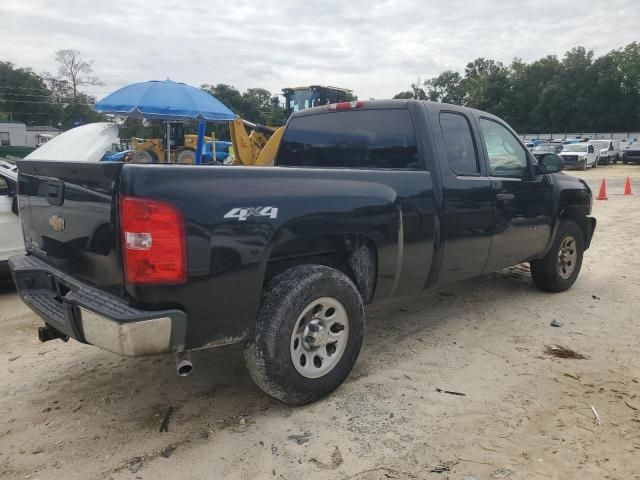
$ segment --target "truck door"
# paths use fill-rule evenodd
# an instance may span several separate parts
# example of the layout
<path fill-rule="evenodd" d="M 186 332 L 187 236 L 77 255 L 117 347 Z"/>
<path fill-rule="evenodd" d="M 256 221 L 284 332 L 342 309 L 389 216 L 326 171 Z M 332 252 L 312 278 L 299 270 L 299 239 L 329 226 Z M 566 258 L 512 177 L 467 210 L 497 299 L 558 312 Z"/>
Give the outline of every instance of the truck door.
<path fill-rule="evenodd" d="M 490 272 L 525 261 L 544 251 L 552 233 L 552 198 L 553 188 L 547 176 L 541 173 L 533 173 L 531 165 L 535 161 L 509 128 L 494 119 L 480 117 L 478 121 L 495 201 L 495 223 L 492 237 L 491 252 L 484 272 Z"/>
<path fill-rule="evenodd" d="M 473 119 L 467 116 L 465 110 L 456 110 L 448 106 L 430 106 L 429 110 L 439 162 L 443 193 L 444 215 L 441 226 L 444 245 L 438 280 L 445 282 L 472 277 L 481 274 L 489 254 L 494 218 L 493 206 L 494 198 L 485 165 L 481 160 L 480 138 L 472 127 Z"/>

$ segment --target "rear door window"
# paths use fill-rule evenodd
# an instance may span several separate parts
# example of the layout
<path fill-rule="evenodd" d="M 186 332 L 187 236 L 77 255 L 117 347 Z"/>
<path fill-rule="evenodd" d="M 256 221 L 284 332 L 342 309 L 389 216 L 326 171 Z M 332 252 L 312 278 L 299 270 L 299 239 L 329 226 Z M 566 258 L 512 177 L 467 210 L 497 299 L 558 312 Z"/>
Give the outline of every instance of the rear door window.
<path fill-rule="evenodd" d="M 477 175 L 480 171 L 475 145 L 472 137 L 471 128 L 468 121 L 463 115 L 455 113 L 443 112 L 440 115 L 440 124 L 444 142 L 448 164 L 453 172 L 458 175 Z"/>
<path fill-rule="evenodd" d="M 414 129 L 409 110 L 404 109 L 382 109 L 374 110 L 342 111 L 296 117 L 292 119 L 287 127 L 279 149 L 276 164 L 282 166 L 381 169 L 419 169 L 420 165 Z"/>

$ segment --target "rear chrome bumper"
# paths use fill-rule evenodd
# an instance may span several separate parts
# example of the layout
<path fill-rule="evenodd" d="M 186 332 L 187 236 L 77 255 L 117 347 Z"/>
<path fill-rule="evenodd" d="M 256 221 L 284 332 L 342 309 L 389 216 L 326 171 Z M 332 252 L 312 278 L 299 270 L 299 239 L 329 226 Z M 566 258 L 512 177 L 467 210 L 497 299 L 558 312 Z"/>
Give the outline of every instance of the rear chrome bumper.
<path fill-rule="evenodd" d="M 18 255 L 9 259 L 9 266 L 19 293 L 23 301 L 50 326 L 60 332 L 81 342 L 91 344 L 124 356 L 142 356 L 184 351 L 187 318 L 185 313 L 179 310 L 147 311 L 131 307 L 121 299 L 77 280 L 33 255 Z"/>

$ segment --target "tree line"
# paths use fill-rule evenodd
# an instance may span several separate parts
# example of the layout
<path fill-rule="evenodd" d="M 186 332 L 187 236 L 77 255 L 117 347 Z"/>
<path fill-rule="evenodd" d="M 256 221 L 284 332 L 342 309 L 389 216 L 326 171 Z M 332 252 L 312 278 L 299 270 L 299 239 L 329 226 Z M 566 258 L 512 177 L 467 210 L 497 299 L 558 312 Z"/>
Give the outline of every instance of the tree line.
<path fill-rule="evenodd" d="M 575 47 L 560 57 L 549 55 L 528 64 L 517 58 L 509 65 L 490 59 L 478 58 L 466 65 L 464 73 L 448 70 L 433 78 L 415 81 L 408 90 L 396 94 L 394 98 L 416 98 L 468 106 L 490 112 L 503 118 L 517 131 L 535 133 L 613 131 L 637 131 L 640 127 L 640 42 L 634 42 L 599 57 L 582 47 Z M 55 74 L 35 72 L 31 69 L 0 61 L 0 120 L 13 120 L 31 124 L 59 126 L 66 129 L 78 124 L 104 120 L 108 118 L 92 109 L 97 98 L 84 91 L 85 87 L 102 84 L 99 78 L 93 76 L 93 61 L 84 59 L 78 50 L 68 49 L 55 52 L 58 70 Z M 200 87 L 215 96 L 241 117 L 257 123 L 276 126 L 284 124 L 288 115 L 271 92 L 262 88 L 250 88 L 243 92 L 228 84 L 205 84 Z M 152 131 L 147 130 L 149 123 L 136 119 L 125 119 L 121 131 L 121 137 L 160 135 L 162 130 L 159 122 L 151 122 Z M 216 136 L 226 138 L 226 126 L 215 126 Z M 194 125 L 188 125 L 188 131 L 196 131 Z"/>
<path fill-rule="evenodd" d="M 412 83 L 410 89 L 396 94 L 394 98 L 416 98 L 467 106 L 490 112 L 506 120 L 516 131 L 524 133 L 638 131 L 640 127 L 640 43 L 634 42 L 596 58 L 593 51 L 588 51 L 583 47 L 576 47 L 566 52 L 561 59 L 552 54 L 531 63 L 526 63 L 516 57 L 509 66 L 487 58 L 478 58 L 466 65 L 464 74 L 448 70 L 433 78 Z"/>

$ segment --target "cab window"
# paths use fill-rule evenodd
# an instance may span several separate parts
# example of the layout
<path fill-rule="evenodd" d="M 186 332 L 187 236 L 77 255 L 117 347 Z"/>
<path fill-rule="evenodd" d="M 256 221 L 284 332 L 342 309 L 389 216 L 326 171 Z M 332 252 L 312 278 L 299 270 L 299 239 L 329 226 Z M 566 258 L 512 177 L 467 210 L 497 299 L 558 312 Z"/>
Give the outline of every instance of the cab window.
<path fill-rule="evenodd" d="M 494 121 L 482 118 L 480 120 L 480 128 L 489 160 L 491 176 L 514 177 L 520 178 L 524 176 L 528 165 L 526 151 L 517 138 L 505 127 Z"/>
<path fill-rule="evenodd" d="M 280 166 L 327 168 L 399 169 L 410 170 L 419 169 L 420 165 L 414 129 L 410 113 L 407 109 L 382 109 L 378 110 L 357 110 L 307 115 L 292 118 L 287 127 L 277 155 L 276 164 Z"/>

